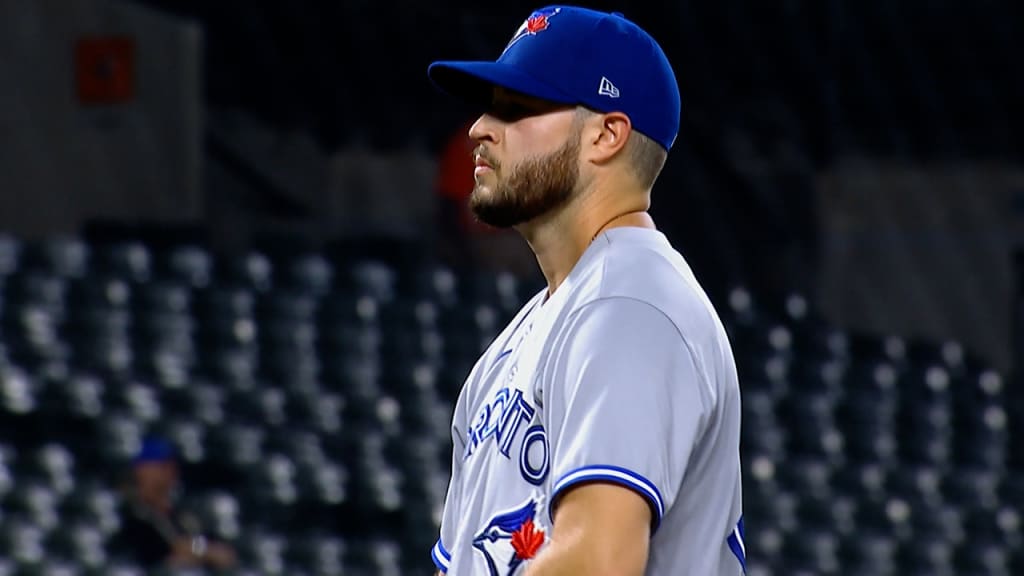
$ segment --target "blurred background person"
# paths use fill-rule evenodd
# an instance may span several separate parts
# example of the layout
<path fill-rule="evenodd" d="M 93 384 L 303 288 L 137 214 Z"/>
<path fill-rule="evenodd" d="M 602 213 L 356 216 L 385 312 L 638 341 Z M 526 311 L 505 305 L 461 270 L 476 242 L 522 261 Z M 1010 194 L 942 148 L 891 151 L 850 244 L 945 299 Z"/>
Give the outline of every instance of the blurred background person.
<path fill-rule="evenodd" d="M 178 505 L 181 488 L 179 467 L 171 444 L 163 438 L 147 438 L 133 461 L 130 480 L 121 511 L 122 522 L 121 529 L 114 541 L 114 548 L 131 556 L 142 566 L 148 569 L 205 567 L 217 569 L 229 569 L 237 566 L 236 552 L 226 544 L 208 539 L 203 533 L 198 518 Z"/>

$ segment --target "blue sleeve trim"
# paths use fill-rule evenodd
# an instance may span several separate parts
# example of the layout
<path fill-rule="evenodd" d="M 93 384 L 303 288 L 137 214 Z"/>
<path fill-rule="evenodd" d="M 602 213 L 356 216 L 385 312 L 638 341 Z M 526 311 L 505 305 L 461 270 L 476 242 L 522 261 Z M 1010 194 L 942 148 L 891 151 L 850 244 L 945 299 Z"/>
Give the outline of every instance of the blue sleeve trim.
<path fill-rule="evenodd" d="M 442 542 L 439 538 L 431 552 L 432 559 L 436 567 L 443 573 L 447 573 L 449 569 L 451 559 L 451 555 L 444 547 Z"/>
<path fill-rule="evenodd" d="M 665 512 L 663 500 L 659 490 L 653 483 L 641 475 L 624 468 L 613 466 L 586 466 L 569 472 L 563 475 L 554 485 L 549 505 L 549 517 L 553 521 L 553 511 L 552 506 L 561 492 L 579 483 L 596 481 L 609 482 L 621 485 L 636 491 L 648 501 L 652 510 L 652 534 L 656 531 Z"/>
<path fill-rule="evenodd" d="M 744 531 L 743 519 L 741 515 L 740 520 L 727 539 L 728 545 L 731 550 L 738 560 L 743 570 L 744 574 L 746 573 Z"/>

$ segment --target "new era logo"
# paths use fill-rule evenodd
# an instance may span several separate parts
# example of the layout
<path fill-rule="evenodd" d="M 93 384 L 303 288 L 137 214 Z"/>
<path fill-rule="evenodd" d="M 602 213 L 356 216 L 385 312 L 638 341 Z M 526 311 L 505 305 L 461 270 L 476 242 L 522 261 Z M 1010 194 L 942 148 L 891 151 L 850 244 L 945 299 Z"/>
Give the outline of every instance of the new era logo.
<path fill-rule="evenodd" d="M 613 98 L 617 98 L 621 95 L 619 89 L 609 80 L 605 77 L 602 76 L 598 91 L 599 95 L 607 96 Z"/>

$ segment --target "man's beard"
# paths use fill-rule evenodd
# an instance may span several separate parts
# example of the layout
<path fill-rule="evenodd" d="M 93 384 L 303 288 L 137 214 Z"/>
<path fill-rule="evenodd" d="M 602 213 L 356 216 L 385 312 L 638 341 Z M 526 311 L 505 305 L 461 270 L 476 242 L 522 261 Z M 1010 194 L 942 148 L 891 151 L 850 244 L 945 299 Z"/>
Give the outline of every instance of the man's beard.
<path fill-rule="evenodd" d="M 527 159 L 515 166 L 505 180 L 497 180 L 489 194 L 483 193 L 478 183 L 469 199 L 470 208 L 480 222 L 498 228 L 507 228 L 527 222 L 559 208 L 572 199 L 579 181 L 579 132 L 571 135 L 560 149 L 547 155 Z M 500 164 L 492 163 L 495 177 L 500 173 Z"/>

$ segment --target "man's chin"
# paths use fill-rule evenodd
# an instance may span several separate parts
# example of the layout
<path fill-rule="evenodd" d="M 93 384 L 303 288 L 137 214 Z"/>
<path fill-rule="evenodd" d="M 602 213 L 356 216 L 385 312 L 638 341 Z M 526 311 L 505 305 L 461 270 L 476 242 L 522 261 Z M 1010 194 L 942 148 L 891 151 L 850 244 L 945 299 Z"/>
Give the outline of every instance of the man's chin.
<path fill-rule="evenodd" d="M 510 229 L 517 225 L 519 223 L 497 218 L 487 214 L 482 215 L 478 212 L 474 212 L 476 219 L 483 224 L 495 229 L 505 230 Z"/>
<path fill-rule="evenodd" d="M 471 206 L 471 211 L 476 219 L 480 222 L 493 228 L 500 229 L 509 229 L 520 223 L 518 220 L 503 212 L 501 209 L 494 206 L 482 204 L 475 204 Z"/>

